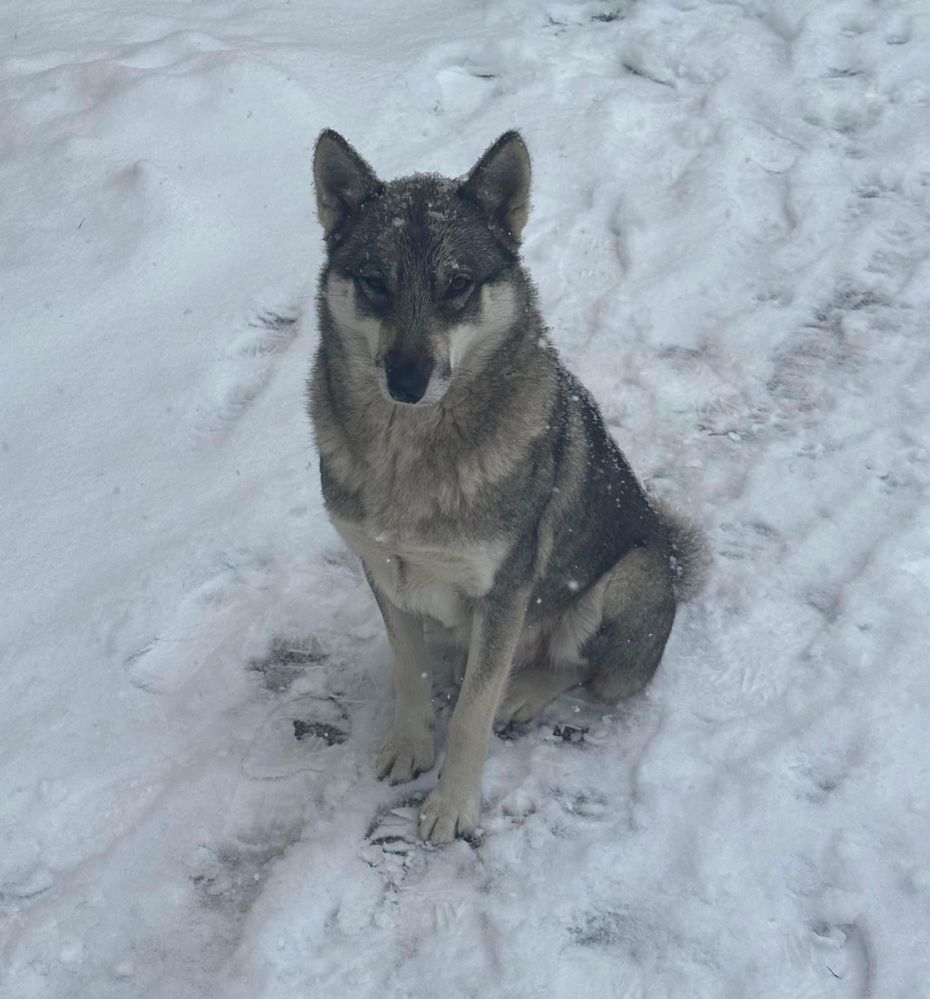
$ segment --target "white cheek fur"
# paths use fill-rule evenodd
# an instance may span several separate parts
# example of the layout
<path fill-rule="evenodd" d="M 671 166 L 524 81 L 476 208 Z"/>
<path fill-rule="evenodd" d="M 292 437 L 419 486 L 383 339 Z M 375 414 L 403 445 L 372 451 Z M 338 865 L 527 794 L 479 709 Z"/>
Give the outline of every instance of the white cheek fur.
<path fill-rule="evenodd" d="M 483 353 L 486 348 L 493 346 L 512 324 L 515 317 L 516 306 L 513 288 L 508 283 L 499 286 L 485 285 L 481 291 L 481 313 L 476 321 L 461 324 L 450 329 L 449 334 L 449 361 L 453 371 L 473 353 Z"/>

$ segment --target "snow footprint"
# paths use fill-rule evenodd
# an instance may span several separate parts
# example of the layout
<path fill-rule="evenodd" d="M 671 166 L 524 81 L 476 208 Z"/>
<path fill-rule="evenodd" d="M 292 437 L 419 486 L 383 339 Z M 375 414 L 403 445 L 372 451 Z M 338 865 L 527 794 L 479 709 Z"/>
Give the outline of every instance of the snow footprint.
<path fill-rule="evenodd" d="M 508 60 L 500 49 L 492 45 L 477 45 L 465 43 L 453 43 L 434 47 L 423 61 L 411 70 L 408 86 L 415 102 L 421 110 L 438 115 L 472 116 L 501 93 L 501 77 L 508 75 Z"/>
<path fill-rule="evenodd" d="M 350 731 L 350 721 L 348 713 L 340 701 L 333 696 L 309 695 L 295 698 L 275 708 L 258 730 L 242 763 L 243 772 L 249 777 L 262 780 L 275 780 L 305 771 L 325 771 L 331 766 L 332 751 L 347 741 Z"/>
<path fill-rule="evenodd" d="M 299 329 L 299 311 L 295 308 L 278 311 L 265 311 L 252 318 L 244 329 L 231 343 L 212 385 L 207 388 L 195 406 L 194 423 L 201 435 L 211 439 L 228 435 L 257 400 L 271 380 L 277 362 L 295 340 Z"/>
<path fill-rule="evenodd" d="M 135 686 L 152 693 L 167 694 L 181 689 L 207 665 L 223 669 L 223 663 L 240 661 L 244 622 L 252 621 L 263 612 L 260 602 L 273 572 L 272 565 L 256 560 L 231 567 L 215 575 L 183 596 L 173 619 L 160 632 L 127 656 L 124 663 L 128 678 Z"/>
<path fill-rule="evenodd" d="M 463 870 L 469 870 L 474 877 L 479 877 L 480 865 L 477 839 L 456 841 L 453 846 L 438 848 L 420 841 L 417 831 L 419 813 L 426 792 L 415 792 L 381 807 L 374 816 L 366 832 L 360 851 L 361 860 L 381 877 L 383 889 L 383 904 L 379 919 L 385 922 L 397 920 L 405 925 L 421 925 L 424 930 L 433 931 L 448 925 L 450 914 L 442 900 L 451 870 L 453 878 L 461 876 Z"/>
<path fill-rule="evenodd" d="M 417 833 L 417 824 L 420 807 L 425 796 L 423 792 L 415 792 L 379 809 L 369 825 L 362 850 L 362 857 L 368 865 L 381 871 L 389 883 L 394 886 L 404 879 L 411 868 L 417 865 L 416 855 L 421 845 Z"/>
<path fill-rule="evenodd" d="M 123 66 L 144 70 L 160 70 L 178 66 L 217 53 L 229 52 L 229 45 L 212 36 L 198 31 L 176 31 L 155 40 L 127 46 L 113 54 L 114 60 Z"/>
<path fill-rule="evenodd" d="M 327 653 L 319 639 L 314 636 L 306 638 L 275 638 L 267 655 L 249 661 L 247 668 L 251 671 L 259 674 L 266 689 L 275 693 L 285 692 L 298 680 L 306 675 L 308 667 L 321 662 L 327 657 Z"/>

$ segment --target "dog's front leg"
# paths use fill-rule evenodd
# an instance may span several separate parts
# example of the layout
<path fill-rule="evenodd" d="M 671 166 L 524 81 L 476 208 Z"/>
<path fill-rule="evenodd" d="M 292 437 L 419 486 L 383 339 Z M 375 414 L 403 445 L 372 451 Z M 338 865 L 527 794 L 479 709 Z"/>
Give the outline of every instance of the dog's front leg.
<path fill-rule="evenodd" d="M 391 783 L 402 783 L 412 780 L 420 773 L 430 769 L 434 761 L 434 714 L 431 699 L 432 679 L 431 666 L 424 640 L 422 621 L 398 607 L 380 590 L 369 575 L 369 582 L 383 616 L 393 655 L 394 723 L 382 743 L 377 760 L 376 769 L 378 779 L 389 778 Z"/>
<path fill-rule="evenodd" d="M 434 843 L 443 843 L 473 832 L 478 822 L 481 797 L 481 778 L 493 721 L 504 690 L 523 625 L 527 601 L 527 593 L 520 591 L 484 600 L 473 615 L 471 640 L 465 676 L 456 706 L 450 721 L 448 751 L 438 786 L 425 801 L 420 815 L 419 830 L 421 838 Z"/>

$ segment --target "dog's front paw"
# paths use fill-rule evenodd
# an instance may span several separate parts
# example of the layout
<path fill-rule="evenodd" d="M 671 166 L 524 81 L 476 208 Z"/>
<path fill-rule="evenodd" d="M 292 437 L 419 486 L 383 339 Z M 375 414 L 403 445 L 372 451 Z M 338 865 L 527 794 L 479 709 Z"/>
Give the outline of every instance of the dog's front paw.
<path fill-rule="evenodd" d="M 414 729 L 410 727 L 395 725 L 390 731 L 382 744 L 376 763 L 376 771 L 378 779 L 388 778 L 392 784 L 409 782 L 421 773 L 431 769 L 434 761 L 434 743 L 432 729 L 426 726 Z"/>
<path fill-rule="evenodd" d="M 449 793 L 440 786 L 431 792 L 423 804 L 419 819 L 419 834 L 421 839 L 436 844 L 452 842 L 457 836 L 467 836 L 473 833 L 477 826 L 480 809 L 480 793 Z"/>

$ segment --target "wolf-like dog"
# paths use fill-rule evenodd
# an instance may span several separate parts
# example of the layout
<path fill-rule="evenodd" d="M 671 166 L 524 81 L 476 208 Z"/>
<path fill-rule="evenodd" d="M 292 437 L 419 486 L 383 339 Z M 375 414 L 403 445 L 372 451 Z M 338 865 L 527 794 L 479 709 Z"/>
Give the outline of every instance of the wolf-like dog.
<path fill-rule="evenodd" d="M 481 777 L 493 721 L 528 721 L 561 692 L 582 683 L 609 705 L 640 691 L 653 676 L 699 557 L 698 534 L 648 500 L 585 388 L 562 366 L 537 309 L 535 289 L 518 256 L 530 199 L 530 157 L 518 132 L 507 132 L 458 180 L 428 173 L 384 182 L 342 136 L 328 129 L 317 140 L 314 159 L 315 199 L 328 250 L 317 295 L 320 341 L 309 383 L 309 407 L 319 451 L 322 489 L 327 511 L 348 546 L 359 555 L 386 627 L 394 659 L 394 720 L 377 758 L 377 776 L 404 783 L 432 767 L 435 753 L 430 661 L 423 624 L 433 620 L 451 631 L 462 651 L 465 675 L 449 725 L 447 757 L 437 786 L 425 800 L 419 818 L 419 835 L 435 844 L 473 833 L 480 815 Z"/>

